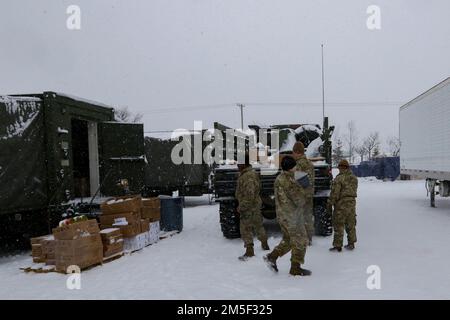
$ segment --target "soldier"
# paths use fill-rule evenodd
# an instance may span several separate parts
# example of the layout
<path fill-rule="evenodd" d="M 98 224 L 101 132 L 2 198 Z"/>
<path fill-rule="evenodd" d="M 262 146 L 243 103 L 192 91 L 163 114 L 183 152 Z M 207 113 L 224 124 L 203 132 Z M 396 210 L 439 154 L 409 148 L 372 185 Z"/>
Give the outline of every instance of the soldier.
<path fill-rule="evenodd" d="M 291 265 L 290 274 L 293 275 L 307 276 L 311 274 L 311 271 L 301 268 L 304 263 L 304 259 L 308 242 L 303 213 L 305 202 L 305 190 L 295 181 L 294 174 L 296 165 L 296 161 L 290 156 L 282 158 L 281 166 L 283 171 L 277 178 L 274 184 L 277 219 L 281 228 L 283 236 L 282 240 L 276 248 L 264 258 L 267 264 L 273 271 L 278 272 L 276 260 L 291 250 Z"/>
<path fill-rule="evenodd" d="M 263 218 L 261 214 L 261 208 L 262 202 L 260 196 L 260 180 L 257 173 L 253 169 L 246 158 L 245 164 L 238 164 L 238 166 L 240 173 L 238 178 L 235 196 L 238 201 L 238 206 L 237 210 L 240 217 L 240 231 L 246 250 L 245 254 L 239 257 L 239 259 L 244 261 L 254 256 L 253 231 L 255 231 L 258 239 L 261 243 L 263 250 L 270 250 L 267 241 L 267 236 L 263 224 Z"/>
<path fill-rule="evenodd" d="M 305 219 L 305 225 L 308 236 L 309 244 L 310 246 L 312 243 L 312 237 L 314 233 L 313 209 L 314 195 L 314 182 L 315 176 L 313 163 L 308 159 L 304 153 L 304 146 L 302 142 L 299 141 L 294 144 L 293 151 L 293 156 L 297 163 L 296 166 L 296 170 L 305 172 L 308 176 L 310 184 L 310 186 L 305 189 L 306 200 L 304 213 Z"/>
<path fill-rule="evenodd" d="M 347 241 L 348 243 L 345 248 L 352 251 L 355 247 L 356 237 L 356 202 L 358 181 L 351 171 L 347 160 L 341 160 L 338 166 L 340 172 L 334 180 L 332 184 L 331 194 L 328 203 L 329 209 L 335 208 L 332 217 L 332 221 L 334 232 L 333 246 L 329 251 L 334 251 L 341 252 L 343 243 L 344 231 L 344 227 L 347 234 Z"/>

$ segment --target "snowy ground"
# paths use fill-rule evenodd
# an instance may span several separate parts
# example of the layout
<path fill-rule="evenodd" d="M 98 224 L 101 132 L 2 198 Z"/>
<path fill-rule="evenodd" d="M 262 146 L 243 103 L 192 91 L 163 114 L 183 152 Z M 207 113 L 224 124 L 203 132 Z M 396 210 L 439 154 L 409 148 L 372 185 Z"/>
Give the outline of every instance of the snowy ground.
<path fill-rule="evenodd" d="M 31 261 L 27 254 L 0 259 L 0 299 L 7 299 L 175 299 L 406 299 L 450 299 L 450 199 L 437 198 L 437 208 L 431 209 L 426 198 L 423 181 L 411 181 L 383 182 L 367 179 L 361 180 L 358 202 L 358 238 L 357 249 L 353 252 L 329 253 L 331 238 L 314 238 L 314 243 L 307 253 L 305 266 L 314 272 L 310 278 L 288 277 L 289 263 L 289 254 L 279 261 L 279 274 L 272 274 L 262 261 L 263 252 L 257 246 L 256 257 L 247 262 L 241 262 L 236 258 L 244 251 L 240 240 L 227 240 L 222 237 L 218 221 L 218 206 L 208 205 L 206 198 L 190 198 L 184 213 L 184 229 L 182 233 L 146 248 L 140 252 L 82 273 L 82 290 L 67 290 L 66 285 L 67 276 L 53 273 L 45 274 L 25 274 L 18 269 Z M 370 264 L 381 267 L 381 290 L 369 290 L 365 284 L 369 275 L 365 272 Z M 267 225 L 271 237 L 269 242 L 272 247 L 279 242 L 280 235 L 275 224 L 268 221 Z"/>

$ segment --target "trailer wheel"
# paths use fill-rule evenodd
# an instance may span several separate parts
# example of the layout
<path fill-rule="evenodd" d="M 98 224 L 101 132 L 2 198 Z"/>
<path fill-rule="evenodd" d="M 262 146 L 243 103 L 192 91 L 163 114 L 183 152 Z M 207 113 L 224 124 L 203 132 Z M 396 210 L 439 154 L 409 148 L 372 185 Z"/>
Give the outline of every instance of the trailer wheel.
<path fill-rule="evenodd" d="M 236 210 L 237 204 L 236 200 L 229 200 L 225 201 L 220 201 L 220 219 L 221 229 L 223 234 L 225 238 L 231 239 L 240 238 L 240 224 L 239 217 Z"/>
<path fill-rule="evenodd" d="M 314 208 L 314 216 L 315 234 L 321 236 L 328 236 L 332 234 L 332 224 L 331 215 L 328 214 L 325 201 L 321 201 L 315 205 Z"/>

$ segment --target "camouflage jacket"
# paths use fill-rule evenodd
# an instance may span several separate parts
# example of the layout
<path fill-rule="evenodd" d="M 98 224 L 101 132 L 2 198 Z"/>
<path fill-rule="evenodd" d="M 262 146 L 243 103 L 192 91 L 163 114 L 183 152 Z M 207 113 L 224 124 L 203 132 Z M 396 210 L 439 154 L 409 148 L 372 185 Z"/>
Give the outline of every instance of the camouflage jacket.
<path fill-rule="evenodd" d="M 258 175 L 250 165 L 242 171 L 239 175 L 237 182 L 237 186 L 235 196 L 238 201 L 240 210 L 245 211 L 254 209 L 258 209 L 261 207 L 260 188 L 260 180 Z"/>
<path fill-rule="evenodd" d="M 353 174 L 350 169 L 346 169 L 341 173 L 337 175 L 332 184 L 330 197 L 328 202 L 332 205 L 336 205 L 340 200 L 348 198 L 353 199 L 357 197 L 358 180 Z"/>
<path fill-rule="evenodd" d="M 311 188 L 308 188 L 310 192 L 315 190 L 314 189 L 314 182 L 315 176 L 314 167 L 313 163 L 309 160 L 307 158 L 305 155 L 301 155 L 303 156 L 299 156 L 296 160 L 296 170 L 301 171 L 302 171 L 308 174 L 308 177 L 310 182 Z"/>
<path fill-rule="evenodd" d="M 274 184 L 275 198 L 277 217 L 279 221 L 291 224 L 302 223 L 304 220 L 302 209 L 305 203 L 305 191 L 302 187 L 298 185 L 294 178 L 294 172 L 287 172 L 283 171 L 276 179 Z"/>

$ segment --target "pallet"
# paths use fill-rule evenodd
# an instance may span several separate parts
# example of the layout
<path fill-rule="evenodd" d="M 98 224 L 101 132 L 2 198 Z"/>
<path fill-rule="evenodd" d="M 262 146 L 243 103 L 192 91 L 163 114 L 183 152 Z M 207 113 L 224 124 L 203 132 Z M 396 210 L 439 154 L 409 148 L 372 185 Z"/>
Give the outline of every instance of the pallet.
<path fill-rule="evenodd" d="M 174 236 L 175 234 L 179 234 L 180 232 L 181 231 L 173 230 L 175 231 L 170 231 L 164 232 L 164 231 L 160 233 L 159 238 L 161 240 Z"/>
<path fill-rule="evenodd" d="M 63 274 L 68 274 L 64 272 L 60 272 L 56 271 L 56 266 L 52 265 L 46 265 L 43 263 L 34 263 L 28 267 L 23 267 L 19 269 L 27 273 L 46 273 L 55 272 Z M 127 254 L 128 255 L 138 252 L 147 247 L 157 243 L 157 242 L 148 245 L 143 248 L 129 252 L 123 251 L 108 257 L 104 257 L 102 262 L 98 263 L 82 269 L 81 271 L 89 270 L 100 265 L 114 261 L 118 259 Z M 169 231 L 168 232 L 162 231 L 160 232 L 159 239 L 161 240 L 169 238 L 181 232 L 179 231 Z"/>
<path fill-rule="evenodd" d="M 29 272 L 38 273 L 45 273 L 56 272 L 56 266 L 52 265 L 46 265 L 44 263 L 40 264 L 33 264 L 32 266 L 28 267 L 23 267 L 19 269 L 23 271 L 26 273 L 31 273 Z"/>
<path fill-rule="evenodd" d="M 124 252 L 123 251 L 112 255 L 108 257 L 104 257 L 103 259 L 103 263 L 107 263 L 118 259 L 124 255 Z"/>

